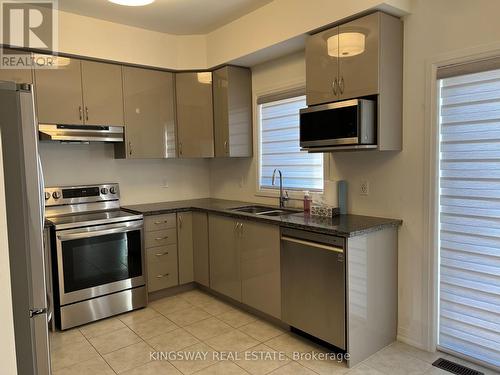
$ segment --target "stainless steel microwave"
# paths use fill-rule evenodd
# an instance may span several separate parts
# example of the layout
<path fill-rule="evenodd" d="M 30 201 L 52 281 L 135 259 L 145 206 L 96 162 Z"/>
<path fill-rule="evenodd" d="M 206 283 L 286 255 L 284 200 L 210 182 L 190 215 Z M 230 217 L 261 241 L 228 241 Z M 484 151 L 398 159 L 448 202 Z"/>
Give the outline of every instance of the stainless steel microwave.
<path fill-rule="evenodd" d="M 310 151 L 340 148 L 349 148 L 349 146 L 371 146 L 376 147 L 376 101 L 364 99 L 355 99 L 308 107 L 300 110 L 300 148 Z"/>

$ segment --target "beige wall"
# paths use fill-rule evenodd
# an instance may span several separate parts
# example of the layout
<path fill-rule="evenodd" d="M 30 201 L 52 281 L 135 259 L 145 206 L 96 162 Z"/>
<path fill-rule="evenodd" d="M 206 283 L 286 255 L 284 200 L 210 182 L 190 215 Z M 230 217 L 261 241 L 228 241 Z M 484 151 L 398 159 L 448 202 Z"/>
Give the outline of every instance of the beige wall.
<path fill-rule="evenodd" d="M 123 62 L 175 69 L 202 69 L 206 67 L 206 39 L 203 35 L 183 36 L 177 36 L 119 24 L 65 12 L 59 12 L 59 51 L 74 54 Z"/>
<path fill-rule="evenodd" d="M 207 57 L 208 67 L 239 59 L 268 47 L 276 45 L 310 32 L 320 27 L 337 22 L 342 19 L 376 8 L 389 10 L 399 15 L 409 12 L 410 6 L 410 0 L 388 0 L 384 1 L 368 0 L 347 1 L 343 0 L 276 0 L 212 32 L 207 35 Z"/>
<path fill-rule="evenodd" d="M 369 152 L 337 153 L 331 156 L 331 179 L 346 179 L 349 185 L 348 209 L 350 213 L 400 218 L 404 221 L 399 237 L 399 335 L 401 339 L 421 347 L 425 347 L 429 344 L 427 306 L 428 279 L 426 259 L 430 251 L 425 246 L 425 208 L 427 204 L 424 188 L 425 133 L 427 124 L 424 116 L 426 100 L 429 94 L 426 90 L 426 62 L 442 54 L 500 41 L 500 27 L 496 17 L 500 12 L 500 2 L 493 0 L 415 0 L 412 4 L 411 14 L 405 17 L 403 152 L 392 153 Z M 249 161 L 211 161 L 211 195 L 219 197 L 229 196 L 234 199 L 261 200 L 254 196 L 256 180 L 256 158 Z M 294 81 L 299 82 L 304 79 L 304 62 L 301 54 L 295 54 L 279 61 L 260 65 L 253 69 L 254 92 L 264 87 Z M 370 196 L 359 195 L 359 186 L 362 179 L 370 182 Z"/>
<path fill-rule="evenodd" d="M 267 56 L 282 54 L 296 50 L 303 44 L 303 35 L 317 28 L 372 9 L 384 9 L 399 15 L 408 13 L 410 0 L 358 0 L 354 1 L 336 0 L 276 0 L 208 34 L 194 35 L 175 35 L 157 32 L 61 11 L 59 13 L 59 52 L 172 69 L 204 69 L 254 55 L 246 61 L 265 61 Z"/>
<path fill-rule="evenodd" d="M 87 145 L 48 143 L 41 142 L 40 150 L 46 186 L 51 186 L 79 184 L 89 184 L 111 182 L 116 182 L 120 184 L 122 204 L 129 204 L 209 197 L 209 169 L 207 160 L 126 160 L 114 159 L 113 146 L 108 144 L 91 144 Z M 161 187 L 166 180 L 168 188 Z"/>
<path fill-rule="evenodd" d="M 4 179 L 3 170 L 1 133 L 0 136 L 0 285 L 2 286 L 0 289 L 0 330 L 1 334 L 0 343 L 0 361 L 3 374 L 16 374 L 17 372 L 15 347 L 12 304 L 11 285 L 10 274 L 8 244 L 7 227 L 6 215 Z"/>

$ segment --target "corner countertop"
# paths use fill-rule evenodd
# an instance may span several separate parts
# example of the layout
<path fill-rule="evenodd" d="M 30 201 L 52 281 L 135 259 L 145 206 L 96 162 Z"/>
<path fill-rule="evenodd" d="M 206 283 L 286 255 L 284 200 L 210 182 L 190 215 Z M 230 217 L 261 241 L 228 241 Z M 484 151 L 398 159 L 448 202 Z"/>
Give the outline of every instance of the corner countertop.
<path fill-rule="evenodd" d="M 169 213 L 192 211 L 199 211 L 215 213 L 223 215 L 273 224 L 277 224 L 283 227 L 306 230 L 321 233 L 346 237 L 352 237 L 362 235 L 366 233 L 383 229 L 389 227 L 400 226 L 403 220 L 349 214 L 345 215 L 339 215 L 332 218 L 320 217 L 307 215 L 302 212 L 293 213 L 277 217 L 259 216 L 254 214 L 231 211 L 233 208 L 259 204 L 239 201 L 206 198 L 202 199 L 175 201 L 122 206 L 123 209 L 142 214 L 146 216 Z"/>

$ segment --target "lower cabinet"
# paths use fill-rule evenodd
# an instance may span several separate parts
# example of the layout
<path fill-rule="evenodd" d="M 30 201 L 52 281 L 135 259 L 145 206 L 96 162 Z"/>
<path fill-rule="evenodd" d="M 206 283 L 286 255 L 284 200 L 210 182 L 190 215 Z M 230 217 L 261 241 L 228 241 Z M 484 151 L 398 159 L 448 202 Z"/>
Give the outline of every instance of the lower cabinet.
<path fill-rule="evenodd" d="M 280 236 L 279 225 L 265 224 L 252 221 L 235 219 L 216 215 L 209 215 L 210 274 L 210 287 L 220 293 L 232 298 L 256 309 L 277 318 L 281 318 L 280 245 Z"/>
<path fill-rule="evenodd" d="M 181 285 L 195 281 L 194 280 L 193 248 L 193 218 L 191 212 L 179 212 L 177 215 L 177 228 L 178 250 L 179 283 Z"/>
<path fill-rule="evenodd" d="M 240 263 L 239 240 L 239 222 L 232 218 L 223 216 L 213 215 L 209 215 L 209 233 L 210 273 L 210 288 L 237 301 L 241 301 L 241 282 Z"/>
<path fill-rule="evenodd" d="M 210 287 L 209 262 L 209 244 L 208 221 L 208 214 L 204 212 L 193 212 L 192 215 L 193 241 L 193 255 L 194 281 L 207 287 Z"/>
<path fill-rule="evenodd" d="M 242 302 L 260 311 L 277 318 L 281 319 L 281 283 L 280 260 L 280 231 L 279 226 L 275 225 L 259 223 L 251 221 L 241 221 L 240 246 L 242 294 Z"/>
<path fill-rule="evenodd" d="M 146 217 L 144 221 L 145 233 L 145 245 L 148 291 L 152 292 L 178 285 L 178 266 L 177 245 L 176 214 L 167 214 L 165 215 L 156 215 Z"/>
<path fill-rule="evenodd" d="M 268 224 L 201 212 L 179 212 L 179 213 L 149 216 L 145 217 L 145 246 L 146 250 L 148 290 L 152 292 L 178 285 L 186 284 L 194 281 L 222 294 L 281 320 L 280 230 L 278 225 Z"/>

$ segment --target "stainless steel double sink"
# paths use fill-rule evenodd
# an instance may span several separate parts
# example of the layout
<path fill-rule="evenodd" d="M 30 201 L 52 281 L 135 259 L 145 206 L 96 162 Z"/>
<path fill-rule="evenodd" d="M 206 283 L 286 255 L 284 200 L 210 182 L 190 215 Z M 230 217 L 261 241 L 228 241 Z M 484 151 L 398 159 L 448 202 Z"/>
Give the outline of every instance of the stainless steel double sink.
<path fill-rule="evenodd" d="M 297 210 L 287 209 L 266 206 L 254 205 L 250 205 L 252 206 L 247 206 L 232 208 L 231 211 L 238 212 L 253 214 L 259 216 L 282 216 L 297 213 L 301 211 Z"/>

